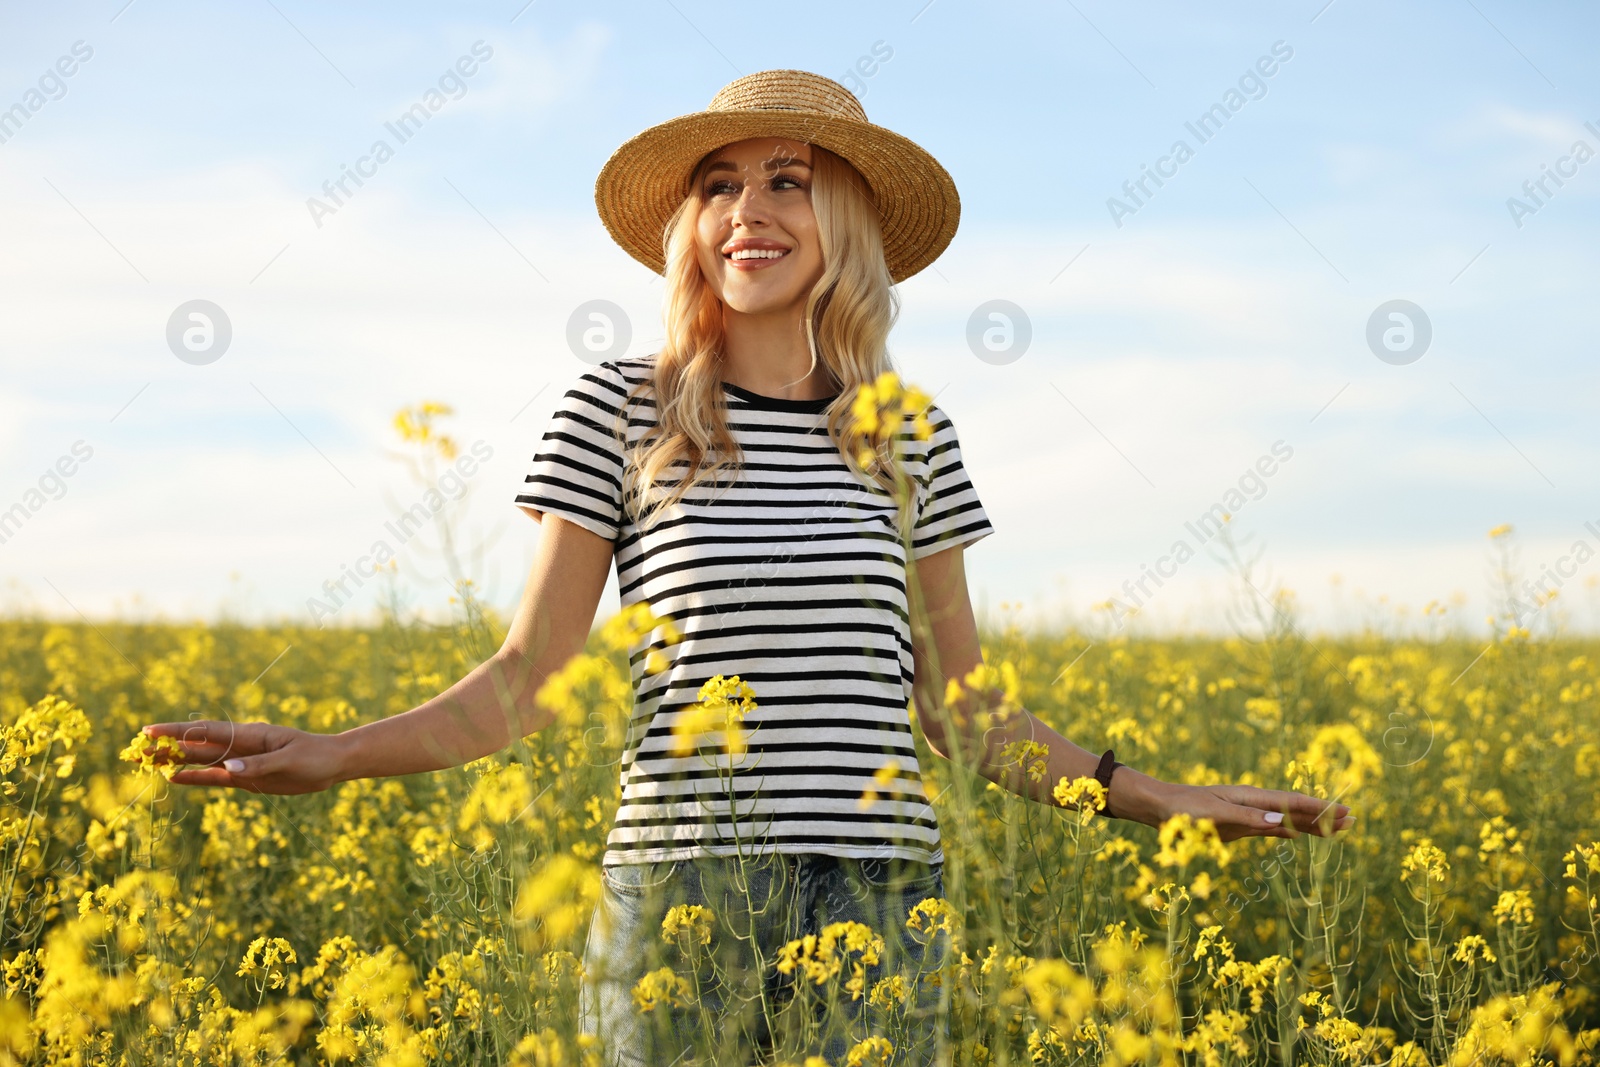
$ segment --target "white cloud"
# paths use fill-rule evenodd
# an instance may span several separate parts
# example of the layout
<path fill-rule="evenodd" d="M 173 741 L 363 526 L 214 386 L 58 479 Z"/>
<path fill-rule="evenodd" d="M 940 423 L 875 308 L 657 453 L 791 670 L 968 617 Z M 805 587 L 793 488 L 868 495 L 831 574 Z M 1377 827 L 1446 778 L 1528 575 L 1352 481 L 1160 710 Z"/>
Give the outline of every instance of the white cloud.
<path fill-rule="evenodd" d="M 205 613 L 224 601 L 235 571 L 257 590 L 261 609 L 304 615 L 304 600 L 375 537 L 408 485 L 387 454 L 395 408 L 425 398 L 455 403 L 458 440 L 486 439 L 497 451 L 461 518 L 470 531 L 505 531 L 486 562 L 501 582 L 492 595 L 509 607 L 518 594 L 537 528 L 509 503 L 551 408 L 584 364 L 565 348 L 565 320 L 581 301 L 603 296 L 629 309 L 639 353 L 659 334 L 660 285 L 610 242 L 594 216 L 543 216 L 484 202 L 492 228 L 444 188 L 431 191 L 400 170 L 368 185 L 318 231 L 303 216 L 303 195 L 265 165 L 201 167 L 150 180 L 66 176 L 58 186 L 151 279 L 147 284 L 35 174 L 53 174 L 50 157 L 22 146 L 0 181 L 15 218 L 0 276 L 11 296 L 0 418 L 4 483 L 18 491 L 77 436 L 91 437 L 98 453 L 69 491 L 0 551 L 0 574 L 50 606 L 49 578 L 90 614 L 144 601 L 159 611 Z M 1525 433 L 1512 419 L 1550 404 L 1525 382 L 1466 377 L 1460 340 L 1411 369 L 1382 366 L 1363 347 L 1359 329 L 1375 298 L 1350 294 L 1270 215 L 1249 226 L 1138 226 L 1102 240 L 1052 283 L 1083 240 L 1070 232 L 984 227 L 970 219 L 947 261 L 910 284 L 894 347 L 905 368 L 956 416 L 971 467 L 1001 534 L 970 554 L 974 587 L 1042 609 L 1080 611 L 1114 593 L 1281 436 L 1297 455 L 1241 521 L 1271 533 L 1273 556 L 1293 585 L 1312 589 L 1336 569 L 1351 582 L 1420 604 L 1477 580 L 1480 515 L 1443 515 L 1411 544 L 1385 549 L 1302 532 L 1327 507 L 1403 508 L 1415 481 L 1513 501 L 1534 475 L 1450 388 L 1452 380 L 1514 430 L 1518 445 L 1541 460 L 1571 436 L 1567 422 Z M 994 295 L 1017 300 L 1036 322 L 1035 349 L 1010 368 L 981 364 L 965 347 L 966 314 Z M 161 332 L 173 306 L 199 295 L 223 305 L 235 323 L 234 349 L 209 367 L 183 365 L 166 350 Z M 1160 596 L 1159 610 L 1196 620 L 1213 610 L 1215 577 L 1198 562 Z M 441 605 L 446 594 L 420 555 L 411 565 L 422 600 Z M 1588 478 L 1569 454 L 1547 469 L 1571 494 Z M 147 382 L 148 390 L 113 424 L 109 417 Z M 1348 382 L 1315 425 L 1309 418 Z M 1334 609 L 1312 599 L 1319 620 Z"/>
<path fill-rule="evenodd" d="M 1461 136 L 1470 137 L 1475 131 L 1480 134 L 1492 131 L 1510 135 L 1553 149 L 1564 149 L 1585 133 L 1581 119 L 1568 113 L 1542 112 L 1519 108 L 1501 101 L 1484 103 L 1474 118 L 1463 125 L 1459 132 Z"/>

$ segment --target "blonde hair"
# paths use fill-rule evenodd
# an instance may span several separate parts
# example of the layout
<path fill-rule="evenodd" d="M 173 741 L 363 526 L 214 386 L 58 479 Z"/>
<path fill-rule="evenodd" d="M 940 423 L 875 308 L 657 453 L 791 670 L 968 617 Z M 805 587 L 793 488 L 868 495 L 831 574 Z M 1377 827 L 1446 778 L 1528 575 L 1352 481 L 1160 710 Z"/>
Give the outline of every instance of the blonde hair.
<path fill-rule="evenodd" d="M 689 489 L 705 480 L 717 485 L 718 475 L 741 460 L 741 450 L 726 423 L 722 384 L 722 306 L 700 269 L 696 252 L 696 229 L 705 198 L 702 178 L 713 152 L 697 164 L 686 198 L 663 228 L 665 258 L 664 343 L 656 359 L 653 378 L 637 386 L 622 409 L 622 419 L 646 385 L 653 386 L 657 420 L 635 446 L 623 488 L 624 503 L 636 523 L 680 500 Z M 851 410 L 857 389 L 891 368 L 886 341 L 901 306 L 884 258 L 880 216 L 864 178 L 846 160 L 822 147 L 812 145 L 812 198 L 824 268 L 807 301 L 804 319 L 812 373 L 820 364 L 839 393 L 826 409 L 827 432 L 851 470 L 869 475 L 889 490 L 893 482 L 886 463 L 875 462 L 864 472 L 856 457 L 863 447 L 879 452 L 852 430 Z M 664 476 L 670 468 L 678 468 L 675 484 Z"/>

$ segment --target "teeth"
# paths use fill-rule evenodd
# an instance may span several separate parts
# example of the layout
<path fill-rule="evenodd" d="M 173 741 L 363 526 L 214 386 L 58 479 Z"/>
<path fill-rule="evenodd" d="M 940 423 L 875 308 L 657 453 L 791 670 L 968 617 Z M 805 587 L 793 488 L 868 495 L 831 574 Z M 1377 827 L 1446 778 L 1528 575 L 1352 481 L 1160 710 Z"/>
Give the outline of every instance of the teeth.
<path fill-rule="evenodd" d="M 736 260 L 755 259 L 773 259 L 778 258 L 785 254 L 787 250 L 746 249 L 733 252 L 729 258 Z"/>

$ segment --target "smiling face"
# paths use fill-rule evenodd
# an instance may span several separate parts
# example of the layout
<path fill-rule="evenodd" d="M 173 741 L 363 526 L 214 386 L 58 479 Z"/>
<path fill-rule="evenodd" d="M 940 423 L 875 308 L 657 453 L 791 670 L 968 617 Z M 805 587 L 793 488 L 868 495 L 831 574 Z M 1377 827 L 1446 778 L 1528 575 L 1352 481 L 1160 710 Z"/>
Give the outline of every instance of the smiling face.
<path fill-rule="evenodd" d="M 824 270 L 817 223 L 812 204 L 811 146 L 787 138 L 756 138 L 728 144 L 711 155 L 700 179 L 703 202 L 696 228 L 696 256 L 708 284 L 729 310 L 749 314 L 769 313 L 803 305 Z"/>

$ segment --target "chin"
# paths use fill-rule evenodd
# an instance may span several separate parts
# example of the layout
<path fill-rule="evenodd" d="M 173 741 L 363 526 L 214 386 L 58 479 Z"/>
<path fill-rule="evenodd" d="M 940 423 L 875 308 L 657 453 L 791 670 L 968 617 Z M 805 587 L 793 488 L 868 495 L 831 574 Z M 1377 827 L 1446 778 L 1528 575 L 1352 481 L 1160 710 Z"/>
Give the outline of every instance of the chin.
<path fill-rule="evenodd" d="M 741 299 L 736 296 L 732 299 L 724 298 L 724 303 L 730 310 L 743 314 L 755 315 L 775 312 L 792 306 L 798 298 Z"/>
<path fill-rule="evenodd" d="M 730 309 L 748 314 L 769 312 L 790 306 L 803 297 L 804 293 L 784 288 L 754 284 L 736 284 L 724 286 L 723 301 Z"/>

